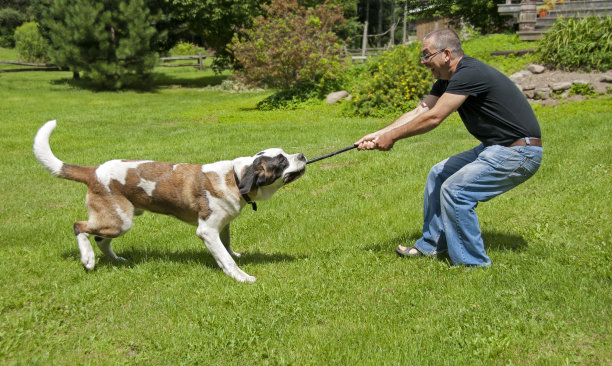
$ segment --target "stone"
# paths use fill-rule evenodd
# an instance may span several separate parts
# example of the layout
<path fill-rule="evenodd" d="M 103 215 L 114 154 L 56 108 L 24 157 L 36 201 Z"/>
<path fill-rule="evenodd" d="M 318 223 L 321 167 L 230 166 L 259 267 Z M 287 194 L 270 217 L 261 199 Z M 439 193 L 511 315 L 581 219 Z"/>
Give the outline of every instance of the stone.
<path fill-rule="evenodd" d="M 330 105 L 335 103 L 349 96 L 348 92 L 344 90 L 341 91 L 333 92 L 327 95 L 326 100 L 327 104 Z"/>
<path fill-rule="evenodd" d="M 535 95 L 535 90 L 527 90 L 522 93 L 524 94 L 526 98 L 533 99 Z"/>
<path fill-rule="evenodd" d="M 571 88 L 572 84 L 572 82 L 556 82 L 558 83 L 553 83 L 549 84 L 550 89 L 553 91 L 558 91 L 567 90 Z"/>
<path fill-rule="evenodd" d="M 527 83 L 529 84 L 524 84 L 522 87 L 523 90 L 525 91 L 530 90 L 534 90 L 536 87 L 536 85 L 531 83 Z"/>
<path fill-rule="evenodd" d="M 531 64 L 530 66 L 529 64 L 528 70 L 534 74 L 538 74 L 543 73 L 547 69 L 543 66 L 535 64 Z"/>
<path fill-rule="evenodd" d="M 586 80 L 581 79 L 579 80 L 575 80 L 571 83 L 574 84 L 591 84 Z"/>
<path fill-rule="evenodd" d="M 604 75 L 600 80 L 601 82 L 612 83 L 612 75 Z"/>
<path fill-rule="evenodd" d="M 533 73 L 527 70 L 523 70 L 513 74 L 510 76 L 509 77 L 512 81 L 517 82 L 521 80 L 523 78 L 532 74 Z"/>
<path fill-rule="evenodd" d="M 547 88 L 539 88 L 535 90 L 534 100 L 535 99 L 550 99 L 551 89 Z"/>

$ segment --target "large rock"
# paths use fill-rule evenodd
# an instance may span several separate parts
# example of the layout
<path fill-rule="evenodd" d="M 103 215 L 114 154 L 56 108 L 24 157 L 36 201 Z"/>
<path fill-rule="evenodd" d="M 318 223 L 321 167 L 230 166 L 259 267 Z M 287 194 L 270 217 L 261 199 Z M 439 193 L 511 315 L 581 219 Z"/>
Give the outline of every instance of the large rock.
<path fill-rule="evenodd" d="M 540 99 L 542 100 L 550 98 L 551 93 L 551 89 L 547 88 L 539 88 L 535 90 L 534 100 L 535 99 Z"/>
<path fill-rule="evenodd" d="M 549 84 L 550 89 L 553 91 L 558 91 L 567 90 L 571 88 L 572 84 L 572 82 L 556 82 L 558 83 L 553 83 Z"/>
<path fill-rule="evenodd" d="M 531 64 L 530 66 L 529 64 L 528 70 L 534 74 L 538 74 L 542 73 L 547 69 L 543 66 L 535 64 Z"/>
<path fill-rule="evenodd" d="M 333 92 L 327 95 L 326 100 L 327 104 L 331 105 L 339 101 L 340 100 L 345 98 L 349 96 L 348 92 L 344 90 L 341 91 Z"/>
<path fill-rule="evenodd" d="M 516 83 L 517 82 L 518 82 L 522 79 L 527 76 L 532 75 L 532 72 L 531 72 L 527 70 L 522 70 L 511 75 L 509 78 Z"/>
<path fill-rule="evenodd" d="M 527 91 L 531 90 L 535 90 L 536 86 L 534 83 L 527 83 L 523 85 L 522 86 L 522 90 Z"/>

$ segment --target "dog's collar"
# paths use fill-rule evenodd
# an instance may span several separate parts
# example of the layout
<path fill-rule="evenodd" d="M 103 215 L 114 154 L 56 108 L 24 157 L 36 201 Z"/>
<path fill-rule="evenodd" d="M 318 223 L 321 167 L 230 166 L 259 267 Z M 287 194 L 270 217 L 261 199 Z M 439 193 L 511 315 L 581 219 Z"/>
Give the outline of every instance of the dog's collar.
<path fill-rule="evenodd" d="M 241 193 L 242 197 L 244 198 L 247 203 L 251 205 L 253 210 L 256 211 L 257 211 L 257 206 L 255 202 L 251 200 L 247 193 Z M 239 187 L 239 180 L 237 175 L 234 169 L 232 169 L 233 171 L 235 181 L 238 187 Z"/>

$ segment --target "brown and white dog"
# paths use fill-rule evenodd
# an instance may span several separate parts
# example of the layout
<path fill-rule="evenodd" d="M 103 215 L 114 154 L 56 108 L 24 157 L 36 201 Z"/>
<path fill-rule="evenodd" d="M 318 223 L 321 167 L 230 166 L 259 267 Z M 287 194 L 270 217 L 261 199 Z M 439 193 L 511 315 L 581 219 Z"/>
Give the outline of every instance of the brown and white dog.
<path fill-rule="evenodd" d="M 202 239 L 220 267 L 226 274 L 241 282 L 252 282 L 256 279 L 240 269 L 231 256 L 240 256 L 230 248 L 230 222 L 239 215 L 242 208 L 249 202 L 256 209 L 254 201 L 267 200 L 282 186 L 295 180 L 305 173 L 306 160 L 303 154 L 286 154 L 282 149 L 267 149 L 253 156 L 201 165 L 195 164 L 178 164 L 152 161 L 112 160 L 97 166 L 80 166 L 67 164 L 59 160 L 50 149 L 49 138 L 56 125 L 56 121 L 52 120 L 43 125 L 34 138 L 33 151 L 40 164 L 57 177 L 85 183 L 88 187 L 86 201 L 89 217 L 88 221 L 79 221 L 73 225 L 81 255 L 81 262 L 88 271 L 95 267 L 95 255 L 88 236 L 94 235 L 96 243 L 102 252 L 114 260 L 125 261 L 113 252 L 110 244 L 112 239 L 118 237 L 129 230 L 133 224 L 133 216 L 141 214 L 144 210 L 173 216 L 197 227 L 196 234 Z"/>

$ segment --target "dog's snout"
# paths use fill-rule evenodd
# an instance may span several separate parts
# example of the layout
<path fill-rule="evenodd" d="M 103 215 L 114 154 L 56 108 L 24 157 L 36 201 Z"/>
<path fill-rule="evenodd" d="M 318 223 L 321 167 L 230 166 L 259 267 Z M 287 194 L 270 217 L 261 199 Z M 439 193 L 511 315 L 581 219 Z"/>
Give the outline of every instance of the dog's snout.
<path fill-rule="evenodd" d="M 305 156 L 301 153 L 298 153 L 297 155 L 297 159 L 301 161 L 304 161 L 305 163 L 306 159 Z"/>

